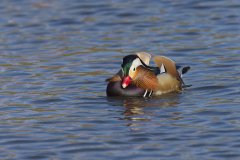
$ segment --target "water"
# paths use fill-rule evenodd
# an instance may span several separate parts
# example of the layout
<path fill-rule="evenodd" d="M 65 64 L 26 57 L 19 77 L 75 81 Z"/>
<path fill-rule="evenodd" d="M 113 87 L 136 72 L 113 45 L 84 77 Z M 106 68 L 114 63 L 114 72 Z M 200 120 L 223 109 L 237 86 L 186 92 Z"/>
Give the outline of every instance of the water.
<path fill-rule="evenodd" d="M 240 159 L 240 152 L 240 92 L 239 88 L 240 76 L 240 4 L 239 0 L 199 1 L 153 1 L 149 2 L 138 0 L 130 2 L 124 2 L 116 0 L 108 1 L 74 1 L 60 0 L 24 1 L 13 0 L 0 2 L 0 76 L 0 155 L 1 159 L 92 159 L 192 159 Z M 112 75 L 119 69 L 123 56 L 134 53 L 139 51 L 144 51 L 154 54 L 168 56 L 182 65 L 190 65 L 193 69 L 184 77 L 185 83 L 194 85 L 180 94 L 171 94 L 148 99 L 136 98 L 107 98 L 105 92 L 106 84 L 104 80 Z"/>

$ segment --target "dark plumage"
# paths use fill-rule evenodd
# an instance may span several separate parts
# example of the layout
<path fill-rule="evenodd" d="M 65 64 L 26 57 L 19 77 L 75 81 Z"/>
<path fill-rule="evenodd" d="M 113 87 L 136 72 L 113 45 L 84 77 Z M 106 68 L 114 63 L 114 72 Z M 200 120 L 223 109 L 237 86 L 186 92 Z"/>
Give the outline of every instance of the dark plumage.
<path fill-rule="evenodd" d="M 121 81 L 116 81 L 114 82 L 110 82 L 108 83 L 106 91 L 108 97 L 109 96 L 143 96 L 145 92 L 145 90 L 141 88 L 135 86 L 131 84 L 126 88 L 124 90 L 121 85 Z"/>

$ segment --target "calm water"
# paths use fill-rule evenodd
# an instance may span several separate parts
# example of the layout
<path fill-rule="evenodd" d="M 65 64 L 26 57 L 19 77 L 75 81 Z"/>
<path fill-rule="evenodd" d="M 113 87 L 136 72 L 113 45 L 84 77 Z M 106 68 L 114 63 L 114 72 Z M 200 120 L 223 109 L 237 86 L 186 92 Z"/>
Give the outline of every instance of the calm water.
<path fill-rule="evenodd" d="M 240 0 L 234 0 L 211 0 L 161 1 L 150 1 L 138 0 L 124 3 L 118 0 L 100 1 L 92 2 L 88 1 L 48 0 L 37 1 L 31 0 L 5 0 L 0 3 L 0 140 L 0 159 L 79 159 L 84 160 L 107 159 L 141 159 L 145 160 L 154 159 L 180 159 L 185 160 L 212 159 L 240 159 L 240 154 Z M 139 51 L 145 51 L 155 54 L 168 56 L 183 65 L 189 65 L 193 68 L 184 78 L 186 83 L 194 85 L 180 94 L 171 94 L 160 97 L 147 99 L 137 98 L 107 98 L 105 92 L 106 84 L 104 80 L 113 74 L 119 69 L 123 56 Z"/>

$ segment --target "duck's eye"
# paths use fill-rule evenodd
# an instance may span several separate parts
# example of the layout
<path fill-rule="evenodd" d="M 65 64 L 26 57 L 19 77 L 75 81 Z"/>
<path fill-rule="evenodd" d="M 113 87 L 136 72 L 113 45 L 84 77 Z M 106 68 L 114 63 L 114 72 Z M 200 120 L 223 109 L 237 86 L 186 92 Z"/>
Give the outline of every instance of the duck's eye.
<path fill-rule="evenodd" d="M 135 69 L 137 68 L 133 68 L 133 71 L 137 70 Z"/>

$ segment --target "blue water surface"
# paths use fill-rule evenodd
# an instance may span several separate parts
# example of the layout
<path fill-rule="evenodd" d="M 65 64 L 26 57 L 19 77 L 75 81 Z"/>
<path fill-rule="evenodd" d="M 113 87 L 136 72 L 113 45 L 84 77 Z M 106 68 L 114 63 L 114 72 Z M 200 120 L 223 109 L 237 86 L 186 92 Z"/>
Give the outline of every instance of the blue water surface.
<path fill-rule="evenodd" d="M 0 147 L 0 159 L 8 160 L 17 159 L 78 159 L 85 160 L 108 159 L 120 160 L 124 159 L 151 160 L 156 159 L 197 160 L 202 159 L 213 160 L 240 159 L 240 31 L 240 0 L 194 0 L 176 1 L 172 0 L 154 1 L 137 0 L 131 1 L 107 0 L 102 1 L 54 0 L 3 0 L 0 4 Z M 152 54 L 168 56 L 181 65 L 191 65 L 191 71 L 184 76 L 185 83 L 193 85 L 179 94 L 171 94 L 146 99 L 140 98 L 108 98 L 105 93 L 106 85 L 105 79 L 110 77 L 119 70 L 122 59 L 125 55 L 132 54 L 143 50 Z"/>

